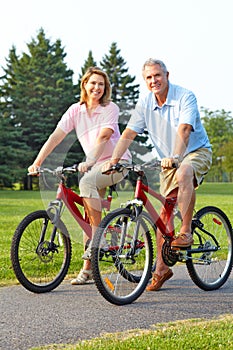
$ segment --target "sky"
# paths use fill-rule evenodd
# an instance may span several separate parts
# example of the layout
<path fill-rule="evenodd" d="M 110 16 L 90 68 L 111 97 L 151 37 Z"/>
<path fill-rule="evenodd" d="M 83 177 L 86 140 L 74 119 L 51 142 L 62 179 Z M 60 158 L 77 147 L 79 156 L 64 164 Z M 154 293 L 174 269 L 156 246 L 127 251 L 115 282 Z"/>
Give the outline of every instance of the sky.
<path fill-rule="evenodd" d="M 19 0 L 0 0 L 1 19 L 0 24 L 1 41 L 0 48 L 0 67 L 5 67 L 10 48 L 14 45 L 19 56 L 27 50 L 27 43 L 37 36 L 39 29 L 43 28 L 47 37 L 52 43 L 60 39 L 67 55 L 65 60 L 69 68 L 74 71 L 74 79 L 79 75 L 90 50 L 98 64 L 104 55 L 109 53 L 111 43 L 116 42 L 121 55 L 125 61 L 129 74 L 136 77 L 135 83 L 139 83 L 142 92 L 146 90 L 141 74 L 141 69 L 144 62 L 151 57 L 163 60 L 168 68 L 171 83 L 180 85 L 193 91 L 197 98 L 199 107 L 203 107 L 213 111 L 223 109 L 233 115 L 233 90 L 232 86 L 233 74 L 233 47 L 232 43 L 233 27 L 232 12 L 233 6 L 232 0 L 120 0 L 115 1 L 107 0 Z"/>

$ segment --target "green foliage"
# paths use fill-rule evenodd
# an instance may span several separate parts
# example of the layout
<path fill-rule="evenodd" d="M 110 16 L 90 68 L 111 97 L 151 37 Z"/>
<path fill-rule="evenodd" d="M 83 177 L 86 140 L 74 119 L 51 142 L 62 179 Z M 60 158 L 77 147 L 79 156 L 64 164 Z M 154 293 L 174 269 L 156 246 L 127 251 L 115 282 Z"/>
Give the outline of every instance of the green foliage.
<path fill-rule="evenodd" d="M 0 126 L 4 126 L 4 133 L 8 136 L 7 147 L 3 142 L 1 138 L 0 145 L 0 153 L 6 153 L 6 147 L 13 149 L 16 154 L 9 158 L 9 162 L 0 163 L 5 166 L 4 171 L 1 175 L 4 186 L 13 185 L 12 180 L 8 175 L 10 168 L 8 170 L 8 164 L 12 163 L 16 165 L 15 159 L 18 159 L 19 168 L 26 169 L 31 163 L 41 147 L 55 127 L 61 116 L 72 102 L 75 102 L 76 87 L 73 85 L 72 78 L 73 72 L 69 70 L 64 62 L 65 54 L 59 39 L 53 44 L 46 37 L 42 28 L 38 34 L 36 39 L 34 39 L 27 45 L 28 49 L 28 53 L 23 53 L 21 57 L 17 56 L 15 47 L 11 48 L 7 63 L 7 67 L 3 69 L 5 73 L 1 80 L 0 93 L 1 97 L 0 118 Z M 26 184 L 26 171 L 18 171 L 17 181 L 19 176 L 24 174 L 23 182 Z M 8 177 L 8 183 L 3 179 Z M 17 135 L 15 140 L 12 135 Z M 21 152 L 21 158 L 17 153 Z"/>
<path fill-rule="evenodd" d="M 133 84 L 134 80 L 135 82 L 135 77 L 130 76 L 128 73 L 128 68 L 125 67 L 126 63 L 123 58 L 120 54 L 120 49 L 117 48 L 117 43 L 113 42 L 110 47 L 109 54 L 104 55 L 100 64 L 102 68 L 106 71 L 109 76 L 111 82 L 112 92 L 112 97 L 114 102 L 118 104 L 122 111 L 130 110 L 134 107 L 137 101 L 139 94 L 139 84 Z"/>
<path fill-rule="evenodd" d="M 120 53 L 120 49 L 117 48 L 117 43 L 113 42 L 110 47 L 109 54 L 104 55 L 100 64 L 102 68 L 106 71 L 110 79 L 112 90 L 112 98 L 115 103 L 119 106 L 120 110 L 119 126 L 121 133 L 125 128 L 127 123 L 130 118 L 132 110 L 134 109 L 139 96 L 139 84 L 133 84 L 136 77 L 128 74 L 128 68 L 126 67 L 126 63 Z M 150 151 L 151 151 L 152 147 L 148 142 L 148 133 L 146 130 L 143 135 L 138 135 L 135 139 L 135 143 L 130 149 L 134 159 L 137 163 L 139 155 L 144 155 Z"/>
<path fill-rule="evenodd" d="M 77 99 L 79 100 L 80 98 L 81 90 L 80 86 L 82 77 L 88 68 L 92 67 L 97 66 L 97 64 L 93 57 L 92 51 L 90 50 L 88 54 L 88 56 L 84 63 L 83 67 L 81 69 L 81 74 L 79 74 L 78 85 L 78 94 Z"/>
<path fill-rule="evenodd" d="M 46 36 L 42 27 L 38 32 L 37 37 L 27 44 L 27 52 L 18 55 L 14 46 L 10 49 L 3 75 L 0 79 L 0 188 L 13 188 L 15 182 L 20 183 L 20 188 L 31 189 L 32 185 L 26 175 L 26 169 L 33 161 L 39 150 L 56 126 L 58 121 L 70 105 L 78 100 L 80 96 L 80 79 L 88 67 L 98 65 L 94 58 L 91 49 L 80 73 L 77 86 L 72 82 L 73 71 L 69 69 L 64 61 L 66 54 L 60 40 L 56 40 L 53 44 Z M 232 147 L 233 143 L 233 120 L 229 112 L 221 111 L 211 111 L 203 109 L 203 122 L 213 147 L 213 165 L 207 177 L 207 181 L 233 181 Z M 128 73 L 128 69 L 116 42 L 112 42 L 109 52 L 103 56 L 100 67 L 108 73 L 112 86 L 112 100 L 120 107 L 120 130 L 123 131 L 131 115 L 139 96 L 139 85 L 134 83 L 136 78 Z M 54 150 L 53 157 L 49 162 L 69 165 L 83 161 L 84 153 L 80 144 L 72 133 Z M 152 146 L 149 142 L 147 130 L 142 135 L 138 135 L 130 148 L 135 162 L 139 161 L 140 157 L 151 151 Z M 71 180 L 72 185 L 75 180 Z"/>
<path fill-rule="evenodd" d="M 211 170 L 208 175 L 208 179 L 211 181 L 231 181 L 233 167 L 232 164 L 232 153 L 230 149 L 232 145 L 233 135 L 233 119 L 229 112 L 222 110 L 211 111 L 207 109 L 202 109 L 203 117 L 202 116 L 203 123 L 209 137 L 210 141 L 212 145 L 213 157 L 213 161 Z M 229 178 L 227 177 L 226 172 L 228 172 Z"/>
<path fill-rule="evenodd" d="M 231 136 L 228 141 L 224 143 L 219 152 L 223 155 L 220 159 L 221 159 L 223 168 L 228 174 L 229 176 L 229 181 L 233 182 L 233 151 L 232 153 L 233 145 L 233 136 Z"/>
<path fill-rule="evenodd" d="M 21 180 L 25 173 L 24 167 L 23 169 L 22 166 L 26 166 L 25 159 L 31 156 L 30 150 L 27 146 L 23 140 L 22 134 L 22 130 L 15 127 L 11 118 L 0 118 L 0 175 L 0 188 L 7 187 L 11 187 L 13 183 Z"/>

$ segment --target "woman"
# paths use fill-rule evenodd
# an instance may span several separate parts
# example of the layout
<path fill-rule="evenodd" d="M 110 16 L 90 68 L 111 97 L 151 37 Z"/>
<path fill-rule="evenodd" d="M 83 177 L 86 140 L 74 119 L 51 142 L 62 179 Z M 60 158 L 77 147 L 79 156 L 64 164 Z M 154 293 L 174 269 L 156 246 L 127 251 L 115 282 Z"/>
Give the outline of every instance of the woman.
<path fill-rule="evenodd" d="M 28 168 L 29 172 L 35 172 L 37 168 L 41 166 L 43 162 L 46 158 L 53 150 L 66 136 L 70 132 L 74 129 L 86 155 L 86 161 L 79 164 L 78 170 L 84 174 L 79 183 L 80 194 L 83 198 L 84 206 L 90 220 L 93 235 L 101 220 L 101 199 L 107 186 L 117 183 L 123 178 L 122 174 L 116 173 L 111 176 L 103 175 L 101 171 L 103 164 L 110 159 L 114 148 L 120 136 L 118 124 L 119 113 L 119 109 L 117 105 L 111 101 L 111 86 L 107 74 L 97 67 L 90 67 L 83 76 L 81 82 L 81 94 L 80 101 L 70 106 L 59 122 L 55 130 L 50 136 L 41 149 L 33 164 Z M 83 267 L 76 278 L 71 281 L 71 284 L 85 284 L 88 280 L 92 279 L 92 275 L 90 257 L 90 247 L 83 255 L 84 262 Z M 130 161 L 131 157 L 128 151 L 123 154 L 122 160 L 126 161 Z M 88 239 L 84 232 L 84 248 Z"/>

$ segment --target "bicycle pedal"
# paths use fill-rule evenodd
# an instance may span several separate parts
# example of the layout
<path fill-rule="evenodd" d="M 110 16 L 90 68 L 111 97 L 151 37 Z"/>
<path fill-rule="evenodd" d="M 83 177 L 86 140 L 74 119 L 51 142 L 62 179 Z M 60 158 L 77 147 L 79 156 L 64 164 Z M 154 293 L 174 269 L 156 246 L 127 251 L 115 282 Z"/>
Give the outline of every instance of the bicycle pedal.
<path fill-rule="evenodd" d="M 179 247 L 172 247 L 171 245 L 171 250 L 177 252 L 181 250 L 183 248 Z"/>

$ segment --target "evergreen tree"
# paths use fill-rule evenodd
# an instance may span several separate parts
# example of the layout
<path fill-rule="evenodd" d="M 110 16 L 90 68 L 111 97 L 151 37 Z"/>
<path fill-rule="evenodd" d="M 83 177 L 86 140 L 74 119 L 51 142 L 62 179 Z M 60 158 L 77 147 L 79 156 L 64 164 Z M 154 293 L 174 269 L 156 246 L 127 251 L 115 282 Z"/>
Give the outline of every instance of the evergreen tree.
<path fill-rule="evenodd" d="M 14 183 L 20 178 L 24 177 L 25 169 L 22 170 L 22 165 L 26 166 L 25 161 L 25 155 L 30 153 L 27 147 L 22 138 L 22 134 L 20 130 L 14 126 L 12 119 L 8 118 L 0 117 L 0 180 L 0 188 L 8 187 L 12 188 Z"/>
<path fill-rule="evenodd" d="M 75 100 L 75 96 L 77 90 L 72 81 L 73 71 L 67 68 L 64 59 L 66 55 L 61 45 L 61 41 L 57 40 L 55 43 L 51 43 L 45 36 L 44 30 L 40 29 L 36 39 L 34 39 L 27 45 L 28 49 L 28 53 L 23 53 L 21 57 L 17 57 L 15 46 L 10 51 L 9 57 L 7 60 L 7 67 L 3 68 L 5 74 L 0 78 L 1 114 L 1 118 L 7 118 L 8 122 L 1 122 L 6 128 L 5 132 L 10 135 L 13 129 L 15 134 L 20 135 L 21 142 L 17 146 L 17 152 L 21 151 L 23 155 L 23 162 L 17 165 L 23 170 L 25 175 L 23 180 L 26 187 L 26 168 L 31 164 L 39 150 L 50 134 L 54 129 L 61 116 L 65 111 Z M 0 144 L 1 153 L 4 152 L 6 146 L 1 139 Z M 13 143 L 8 146 L 13 148 Z M 9 137 L 9 143 L 11 143 L 11 137 Z M 5 170 L 7 174 L 7 164 Z"/>
<path fill-rule="evenodd" d="M 136 77 L 128 74 L 128 69 L 126 66 L 126 62 L 120 54 L 121 50 L 117 48 L 117 43 L 113 42 L 110 47 L 109 54 L 103 56 L 101 64 L 102 69 L 106 71 L 109 77 L 111 83 L 112 91 L 112 100 L 118 105 L 120 109 L 120 113 L 119 124 L 121 132 L 124 130 L 134 108 L 139 96 L 139 84 L 133 84 L 136 78 Z M 143 135 L 137 136 L 135 140 L 130 149 L 132 153 L 134 161 L 138 161 L 141 156 L 151 151 L 152 147 L 148 142 L 148 133 L 146 130 Z"/>
<path fill-rule="evenodd" d="M 93 57 L 92 51 L 90 50 L 88 54 L 88 56 L 85 62 L 84 63 L 83 67 L 81 69 L 81 73 L 79 74 L 78 83 L 78 101 L 80 98 L 81 90 L 80 86 L 82 77 L 85 73 L 88 68 L 91 67 L 97 66 L 97 64 Z"/>

